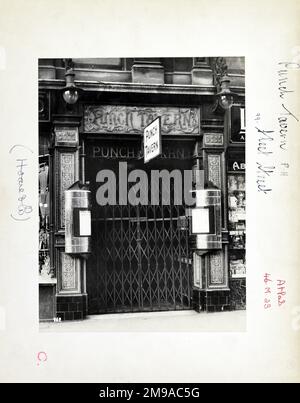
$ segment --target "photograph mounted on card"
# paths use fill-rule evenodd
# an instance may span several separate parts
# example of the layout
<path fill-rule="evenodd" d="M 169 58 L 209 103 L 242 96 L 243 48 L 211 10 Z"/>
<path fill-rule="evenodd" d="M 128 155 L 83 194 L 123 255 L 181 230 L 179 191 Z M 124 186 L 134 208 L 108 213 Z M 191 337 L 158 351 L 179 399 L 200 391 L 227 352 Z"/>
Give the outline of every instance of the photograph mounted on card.
<path fill-rule="evenodd" d="M 41 209 L 40 236 L 48 240 L 46 247 L 41 242 L 40 257 L 40 271 L 53 285 L 56 291 L 52 298 L 40 298 L 43 313 L 55 311 L 54 317 L 62 323 L 79 319 L 95 318 L 104 314 L 127 314 L 138 312 L 149 318 L 149 313 L 164 312 L 172 318 L 172 311 L 194 312 L 189 327 L 200 326 L 202 312 L 227 311 L 232 328 L 241 329 L 241 325 L 235 322 L 235 310 L 241 310 L 245 321 L 245 275 L 242 289 L 228 274 L 232 257 L 230 252 L 239 240 L 231 232 L 231 219 L 236 228 L 246 224 L 244 215 L 245 199 L 234 193 L 227 194 L 235 180 L 241 192 L 245 182 L 245 141 L 238 141 L 238 148 L 232 142 L 233 137 L 245 131 L 244 111 L 245 99 L 245 57 L 208 57 L 197 57 L 53 59 L 39 60 L 39 79 L 40 101 L 50 90 L 53 101 L 49 113 L 50 125 L 45 125 L 44 116 L 40 115 L 39 140 L 41 152 L 41 164 L 47 168 L 47 191 L 49 207 L 46 213 Z M 194 290 L 194 274 L 203 279 L 201 288 Z M 200 274 L 193 270 L 201 255 Z M 238 176 L 227 180 L 231 171 L 238 172 Z M 240 253 L 240 258 L 245 263 L 245 256 Z M 174 319 L 175 328 L 180 324 Z M 46 309 L 48 303 L 54 309 Z M 105 323 L 99 320 L 100 328 Z"/>

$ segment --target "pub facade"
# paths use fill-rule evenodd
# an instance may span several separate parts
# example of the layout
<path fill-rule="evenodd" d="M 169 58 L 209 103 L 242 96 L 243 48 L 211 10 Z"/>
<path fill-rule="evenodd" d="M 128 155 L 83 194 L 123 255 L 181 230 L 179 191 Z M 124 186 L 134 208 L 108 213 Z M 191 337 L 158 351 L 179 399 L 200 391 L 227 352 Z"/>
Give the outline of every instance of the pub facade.
<path fill-rule="evenodd" d="M 145 58 L 39 59 L 39 296 L 40 320 L 79 320 L 94 314 L 180 310 L 195 310 L 200 313 L 246 308 L 246 251 L 245 126 L 245 70 L 243 57 L 196 57 L 192 58 Z M 159 118 L 160 149 L 156 158 L 146 161 L 144 131 Z"/>

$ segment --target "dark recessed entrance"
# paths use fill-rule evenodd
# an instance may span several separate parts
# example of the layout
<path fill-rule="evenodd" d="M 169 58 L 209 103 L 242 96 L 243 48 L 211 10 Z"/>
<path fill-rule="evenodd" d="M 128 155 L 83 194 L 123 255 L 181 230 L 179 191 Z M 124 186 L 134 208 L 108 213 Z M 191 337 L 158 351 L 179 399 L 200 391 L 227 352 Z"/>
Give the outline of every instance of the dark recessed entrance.
<path fill-rule="evenodd" d="M 127 163 L 128 173 L 137 169 L 145 171 L 149 182 L 149 201 L 150 195 L 151 171 L 164 169 L 170 172 L 175 169 L 182 171 L 191 169 L 192 142 L 175 147 L 172 142 L 163 141 L 163 157 L 145 165 L 140 155 L 141 145 L 140 140 L 132 141 L 112 142 L 94 139 L 86 141 L 86 180 L 90 182 L 92 194 L 92 253 L 87 262 L 87 284 L 89 314 L 123 312 L 176 310 L 191 309 L 192 281 L 192 262 L 188 244 L 188 232 L 184 199 L 181 205 L 174 204 L 174 183 L 172 179 L 169 193 L 170 203 L 163 206 L 161 185 L 157 189 L 159 196 L 159 205 L 120 205 L 119 189 L 116 193 L 117 205 L 100 206 L 97 201 L 97 191 L 102 184 L 96 181 L 98 172 L 105 169 L 113 171 L 119 188 L 119 163 Z M 134 184 L 129 182 L 128 189 Z"/>

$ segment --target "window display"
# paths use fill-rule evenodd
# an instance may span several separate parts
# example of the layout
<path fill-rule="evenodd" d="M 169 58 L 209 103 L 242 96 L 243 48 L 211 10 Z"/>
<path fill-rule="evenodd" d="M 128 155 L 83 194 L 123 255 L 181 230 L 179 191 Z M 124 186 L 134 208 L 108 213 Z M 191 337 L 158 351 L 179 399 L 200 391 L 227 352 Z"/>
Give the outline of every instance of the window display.
<path fill-rule="evenodd" d="M 229 228 L 229 262 L 231 278 L 242 278 L 246 276 L 245 248 L 246 246 L 246 203 L 245 180 L 245 174 L 230 174 L 228 177 L 228 194 Z"/>
<path fill-rule="evenodd" d="M 50 212 L 49 189 L 49 169 L 48 158 L 40 158 L 43 162 L 40 161 L 39 168 L 39 274 L 41 279 L 46 279 L 53 276 L 52 275 L 50 260 L 50 239 L 49 216 Z"/>

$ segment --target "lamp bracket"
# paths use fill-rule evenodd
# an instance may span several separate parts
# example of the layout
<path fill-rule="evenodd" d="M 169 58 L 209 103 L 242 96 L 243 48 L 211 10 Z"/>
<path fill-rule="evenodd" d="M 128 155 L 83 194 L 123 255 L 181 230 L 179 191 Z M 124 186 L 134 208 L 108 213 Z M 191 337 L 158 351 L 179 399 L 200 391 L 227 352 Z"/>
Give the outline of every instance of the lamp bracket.
<path fill-rule="evenodd" d="M 224 76 L 228 75 L 228 67 L 226 61 L 227 60 L 223 57 L 217 57 L 216 59 L 215 57 L 215 62 L 213 66 L 213 73 L 214 81 L 214 85 L 216 85 L 218 90 L 221 88 L 221 80 Z"/>
<path fill-rule="evenodd" d="M 67 73 L 70 69 L 72 71 L 74 68 L 74 63 L 72 59 L 73 58 L 66 58 L 65 60 L 64 58 L 65 66 L 65 70 Z"/>
<path fill-rule="evenodd" d="M 216 99 L 214 103 L 212 104 L 211 109 L 213 113 L 217 115 L 222 116 L 225 114 L 225 110 L 222 107 L 219 102 L 219 99 Z"/>

